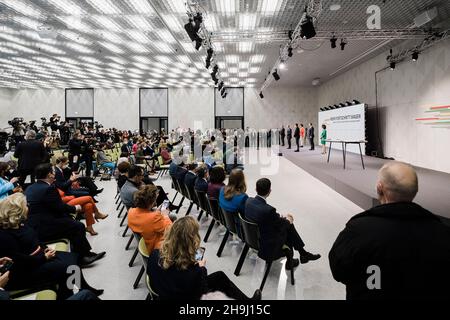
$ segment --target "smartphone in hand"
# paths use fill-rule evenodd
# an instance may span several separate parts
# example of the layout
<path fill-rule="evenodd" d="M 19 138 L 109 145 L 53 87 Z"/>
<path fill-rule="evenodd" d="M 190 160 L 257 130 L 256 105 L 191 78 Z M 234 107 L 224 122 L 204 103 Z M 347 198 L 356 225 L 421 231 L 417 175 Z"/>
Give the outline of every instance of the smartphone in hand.
<path fill-rule="evenodd" d="M 204 256 L 205 250 L 207 250 L 203 247 L 201 247 L 197 250 L 196 255 L 196 261 L 202 261 Z"/>
<path fill-rule="evenodd" d="M 12 261 L 8 261 L 1 267 L 0 268 L 0 275 L 2 275 L 9 271 L 11 268 L 13 264 L 13 262 Z"/>

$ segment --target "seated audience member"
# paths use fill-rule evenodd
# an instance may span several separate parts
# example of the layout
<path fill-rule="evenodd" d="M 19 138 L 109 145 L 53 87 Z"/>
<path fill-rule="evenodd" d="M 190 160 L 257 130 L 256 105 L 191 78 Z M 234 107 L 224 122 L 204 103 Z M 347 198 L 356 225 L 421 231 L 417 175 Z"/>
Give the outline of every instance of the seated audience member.
<path fill-rule="evenodd" d="M 440 218 L 413 202 L 418 190 L 418 181 L 417 174 L 411 166 L 398 162 L 392 162 L 383 166 L 379 172 L 376 188 L 380 205 L 366 211 L 352 218 L 337 238 L 329 254 L 330 266 L 334 279 L 346 285 L 347 299 L 351 300 L 394 299 L 450 299 L 450 228 L 442 222 Z M 371 275 L 379 277 L 372 282 L 368 280 Z M 373 286 L 368 286 L 369 281 Z"/>
<path fill-rule="evenodd" d="M 197 166 L 195 163 L 192 163 L 187 165 L 188 172 L 186 174 L 184 179 L 184 183 L 189 190 L 194 190 L 196 179 L 197 181 L 197 175 L 195 171 L 195 170 Z"/>
<path fill-rule="evenodd" d="M 120 156 L 117 161 L 117 166 L 121 164 L 123 162 L 129 162 L 129 154 L 127 153 L 121 153 Z"/>
<path fill-rule="evenodd" d="M 155 208 L 159 191 L 155 185 L 146 185 L 141 187 L 138 191 L 134 193 L 134 200 L 135 208 L 131 208 L 128 213 L 128 225 L 132 231 L 141 235 L 145 240 L 148 252 L 152 252 L 155 249 L 160 249 L 160 244 L 164 238 L 164 234 L 167 228 L 169 228 L 172 224 L 167 211 L 163 213 Z M 176 214 L 171 218 L 176 220 Z"/>
<path fill-rule="evenodd" d="M 72 206 L 64 203 L 54 184 L 55 180 L 55 174 L 51 164 L 41 164 L 36 169 L 36 183 L 28 187 L 25 193 L 28 202 L 29 210 L 29 215 L 28 224 L 36 231 L 40 241 L 51 241 L 58 239 L 66 238 L 70 240 L 74 252 L 79 254 L 81 264 L 85 265 L 90 264 L 104 256 L 105 252 L 98 254 L 91 252 L 91 246 L 86 238 L 84 225 L 80 222 L 74 220 L 69 213 L 81 212 L 82 208 L 80 205 Z"/>
<path fill-rule="evenodd" d="M 80 197 L 70 196 L 66 196 L 64 192 L 58 189 L 60 195 L 63 202 L 69 205 L 73 206 L 80 205 L 82 208 L 82 212 L 85 218 L 86 222 L 86 231 L 93 236 L 99 235 L 92 227 L 95 221 L 107 219 L 108 215 L 102 214 L 98 209 L 93 198 L 89 196 Z"/>
<path fill-rule="evenodd" d="M 195 184 L 195 190 L 206 193 L 208 190 L 208 179 L 209 175 L 207 166 L 205 165 L 201 165 L 197 170 L 197 178 Z"/>
<path fill-rule="evenodd" d="M 105 155 L 106 145 L 102 143 L 97 151 L 97 167 L 102 167 L 106 168 L 112 173 L 114 172 L 115 166 L 114 162 L 113 162 Z"/>
<path fill-rule="evenodd" d="M 180 162 L 178 159 L 174 158 L 169 167 L 169 174 L 172 178 L 172 176 L 175 177 L 177 170 L 178 166 Z"/>
<path fill-rule="evenodd" d="M 177 172 L 176 170 L 175 176 L 181 186 L 182 185 L 185 183 L 185 177 L 188 171 L 186 167 L 184 160 L 183 163 L 182 161 L 178 167 L 177 168 Z"/>
<path fill-rule="evenodd" d="M 164 165 L 167 165 L 171 163 L 172 161 L 171 155 L 169 151 L 167 150 L 167 146 L 162 146 L 160 149 L 160 154 L 163 160 Z"/>
<path fill-rule="evenodd" d="M 210 170 L 209 175 L 208 193 L 208 197 L 212 199 L 219 199 L 220 190 L 225 186 L 224 182 L 226 178 L 225 171 L 222 166 L 215 166 Z"/>
<path fill-rule="evenodd" d="M 126 182 L 128 178 L 128 172 L 131 166 L 130 163 L 126 162 L 123 162 L 118 165 L 118 167 L 119 175 L 117 179 L 117 182 L 119 190 L 122 188 L 122 187 Z"/>
<path fill-rule="evenodd" d="M 94 197 L 101 193 L 104 189 L 99 189 L 95 184 L 90 177 L 81 177 L 75 173 L 70 170 L 69 165 L 69 160 L 66 156 L 62 156 L 56 159 L 55 174 L 55 184 L 57 188 L 63 191 L 68 195 L 72 195 L 76 197 L 89 196 Z M 69 176 L 70 174 L 70 178 L 65 178 Z"/>
<path fill-rule="evenodd" d="M 248 300 L 249 298 L 237 288 L 222 271 L 207 275 L 206 260 L 196 261 L 196 253 L 200 246 L 201 240 L 199 233 L 199 224 L 192 216 L 185 216 L 175 221 L 167 233 L 163 242 L 160 250 L 154 250 L 150 255 L 148 263 L 147 272 L 149 276 L 152 289 L 158 294 L 161 300 L 198 300 L 206 293 L 218 291 L 222 292 L 231 298 L 238 300 Z M 261 292 L 258 288 L 251 299 L 261 300 Z"/>
<path fill-rule="evenodd" d="M 9 165 L 8 164 L 4 162 L 0 162 L 0 200 L 6 198 L 9 194 L 14 193 L 21 191 L 21 189 L 18 185 L 18 180 L 20 180 L 16 177 L 12 178 L 8 180 L 6 176 L 6 172 L 7 173 L 9 169 Z"/>
<path fill-rule="evenodd" d="M 257 181 L 256 186 L 257 197 L 253 198 L 249 198 L 246 202 L 246 218 L 250 221 L 258 224 L 260 235 L 260 249 L 257 254 L 262 258 L 269 261 L 276 260 L 287 255 L 288 261 L 285 267 L 289 270 L 299 265 L 299 260 L 293 258 L 293 249 L 297 250 L 300 254 L 300 262 L 303 264 L 320 258 L 320 254 L 311 254 L 304 249 L 305 244 L 298 233 L 293 223 L 294 219 L 290 213 L 285 216 L 281 216 L 275 208 L 269 205 L 266 200 L 271 193 L 271 183 L 269 179 L 264 178 Z M 285 245 L 291 249 L 290 252 L 283 252 L 282 247 Z"/>
<path fill-rule="evenodd" d="M 241 213 L 241 215 L 245 216 L 245 204 L 248 197 L 246 193 L 247 188 L 243 171 L 239 169 L 233 169 L 230 174 L 228 184 L 220 190 L 219 197 L 219 204 L 226 212 L 233 213 Z"/>
<path fill-rule="evenodd" d="M 68 298 L 72 294 L 67 285 L 67 281 L 71 274 L 67 272 L 69 266 L 78 265 L 76 253 L 58 252 L 41 244 L 35 231 L 30 227 L 24 223 L 27 218 L 28 210 L 26 197 L 22 193 L 17 193 L 5 199 L 0 202 L 0 256 L 11 258 L 13 265 L 9 272 L 9 280 L 4 289 L 9 291 L 14 290 L 20 290 L 32 288 L 50 284 L 58 284 L 58 297 L 62 299 Z M 85 280 L 81 272 L 81 288 L 90 289 L 98 295 L 102 294 L 104 290 L 97 290 L 90 287 Z"/>

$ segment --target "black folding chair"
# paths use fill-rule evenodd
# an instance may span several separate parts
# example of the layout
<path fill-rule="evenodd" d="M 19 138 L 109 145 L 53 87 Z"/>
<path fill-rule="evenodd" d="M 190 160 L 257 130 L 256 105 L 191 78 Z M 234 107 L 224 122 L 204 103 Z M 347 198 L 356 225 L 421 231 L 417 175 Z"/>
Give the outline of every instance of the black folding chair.
<path fill-rule="evenodd" d="M 234 273 L 237 276 L 239 276 L 242 267 L 249 250 L 251 248 L 256 251 L 259 251 L 260 236 L 258 224 L 250 222 L 242 218 L 242 217 L 239 213 L 239 217 L 241 224 L 242 237 L 245 243 L 245 246 L 242 252 L 237 266 Z M 264 287 L 266 281 L 272 265 L 273 260 L 266 260 L 262 259 L 266 262 L 265 271 L 262 282 L 260 286 L 260 290 L 262 291 Z M 295 283 L 294 272 L 294 268 L 291 268 L 291 284 L 294 285 Z M 286 245 L 283 248 L 284 251 L 290 250 Z M 286 253 L 290 255 L 292 253 Z"/>
<path fill-rule="evenodd" d="M 220 210 L 219 207 L 218 200 L 216 199 L 211 199 L 208 197 L 206 197 L 207 204 L 209 213 L 210 213 L 213 219 L 212 220 L 210 224 L 206 233 L 203 241 L 206 243 L 208 240 L 213 228 L 216 223 L 218 223 L 222 224 L 221 217 L 218 211 Z"/>
<path fill-rule="evenodd" d="M 222 219 L 227 230 L 220 246 L 217 253 L 217 256 L 220 257 L 227 241 L 230 235 L 239 236 L 239 233 L 236 226 L 236 222 L 237 214 L 235 213 L 226 212 L 224 209 L 220 208 L 221 209 Z"/>
<path fill-rule="evenodd" d="M 201 210 L 199 216 L 198 215 L 198 220 L 199 222 L 201 218 L 204 211 L 206 214 L 208 216 L 212 214 L 209 212 L 209 208 L 207 204 L 207 200 L 208 196 L 207 196 L 206 192 L 202 191 L 194 190 L 196 198 L 198 202 L 198 204 Z"/>

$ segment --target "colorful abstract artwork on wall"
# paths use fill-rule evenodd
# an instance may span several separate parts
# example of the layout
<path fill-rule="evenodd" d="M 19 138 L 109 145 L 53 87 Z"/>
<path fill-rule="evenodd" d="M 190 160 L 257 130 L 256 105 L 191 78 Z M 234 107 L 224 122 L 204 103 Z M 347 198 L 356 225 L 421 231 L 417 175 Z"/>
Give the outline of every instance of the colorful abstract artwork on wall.
<path fill-rule="evenodd" d="M 429 110 L 425 111 L 426 115 L 427 113 L 427 117 L 422 118 L 418 118 L 415 120 L 426 125 L 429 125 L 441 127 L 446 127 L 450 128 L 450 105 L 446 106 L 431 107 Z"/>

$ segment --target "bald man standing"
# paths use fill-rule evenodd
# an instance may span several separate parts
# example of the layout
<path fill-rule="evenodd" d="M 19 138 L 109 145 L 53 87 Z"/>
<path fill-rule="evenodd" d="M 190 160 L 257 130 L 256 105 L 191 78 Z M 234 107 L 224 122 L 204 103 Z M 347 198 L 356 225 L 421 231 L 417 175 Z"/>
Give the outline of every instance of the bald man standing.
<path fill-rule="evenodd" d="M 417 174 L 411 166 L 398 162 L 392 162 L 385 165 L 379 172 L 376 188 L 381 205 L 366 211 L 352 218 L 337 238 L 329 254 L 330 265 L 334 279 L 346 285 L 348 300 L 359 299 L 365 300 L 374 299 L 450 299 L 450 228 L 443 224 L 438 217 L 413 202 L 418 190 L 418 181 Z"/>

